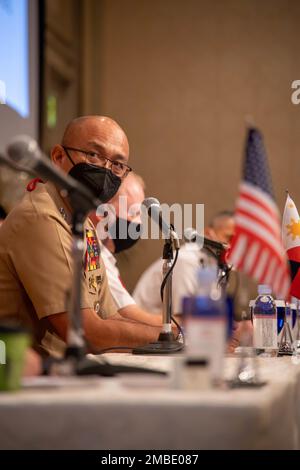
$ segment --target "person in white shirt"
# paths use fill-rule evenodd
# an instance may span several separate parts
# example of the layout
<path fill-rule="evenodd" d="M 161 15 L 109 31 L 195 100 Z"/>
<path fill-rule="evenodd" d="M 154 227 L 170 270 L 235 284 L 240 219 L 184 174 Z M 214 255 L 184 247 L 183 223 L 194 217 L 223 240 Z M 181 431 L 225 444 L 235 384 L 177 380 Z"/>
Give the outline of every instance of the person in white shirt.
<path fill-rule="evenodd" d="M 111 251 L 102 242 L 101 247 L 101 256 L 104 262 L 108 279 L 109 287 L 117 307 L 119 309 L 126 307 L 130 305 L 135 305 L 136 303 L 125 287 L 121 279 L 119 270 L 117 266 L 117 261 L 115 257 Z"/>
<path fill-rule="evenodd" d="M 181 313 L 181 304 L 183 296 L 194 295 L 197 289 L 197 271 L 201 263 L 206 263 L 208 258 L 206 254 L 200 250 L 196 243 L 188 242 L 181 246 L 178 256 L 177 262 L 173 272 L 172 285 L 172 302 L 174 314 Z M 141 276 L 134 290 L 133 295 L 135 302 L 148 311 L 153 312 L 160 312 L 162 305 L 160 295 L 160 288 L 162 281 L 162 270 L 163 260 L 160 258 L 153 263 L 149 267 Z"/>
<path fill-rule="evenodd" d="M 195 295 L 197 291 L 197 271 L 201 264 L 214 263 L 215 259 L 208 256 L 206 251 L 200 249 L 196 243 L 190 242 L 186 242 L 181 248 L 179 252 L 178 260 L 173 272 L 173 304 L 174 314 L 181 314 L 182 297 Z M 133 292 L 133 297 L 137 304 L 149 311 L 155 312 L 159 311 L 161 307 L 160 290 L 160 285 L 162 281 L 162 260 L 160 259 L 152 264 L 141 276 Z M 214 217 L 205 232 L 205 236 L 209 237 L 210 239 L 224 243 L 230 243 L 232 237 L 234 232 L 234 224 L 233 213 L 229 211 L 222 211 Z"/>

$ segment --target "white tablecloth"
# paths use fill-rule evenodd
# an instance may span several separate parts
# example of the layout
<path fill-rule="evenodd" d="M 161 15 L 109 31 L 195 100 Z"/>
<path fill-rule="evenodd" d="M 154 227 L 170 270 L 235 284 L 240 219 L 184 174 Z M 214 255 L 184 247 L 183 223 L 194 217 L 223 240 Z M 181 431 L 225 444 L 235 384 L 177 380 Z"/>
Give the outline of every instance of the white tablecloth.
<path fill-rule="evenodd" d="M 25 389 L 16 393 L 0 393 L 0 449 L 7 449 L 202 449 L 291 449 L 299 447 L 300 410 L 298 405 L 300 396 L 300 366 L 293 365 L 290 358 L 259 359 L 261 378 L 268 380 L 268 385 L 258 389 L 222 390 L 218 389 L 186 391 L 170 389 L 167 380 L 146 376 L 86 379 L 85 384 L 44 389 Z M 170 366 L 169 359 L 158 357 L 139 357 L 128 355 L 106 355 L 111 361 L 153 366 L 167 370 Z M 238 358 L 227 358 L 225 368 L 227 377 L 233 374 Z"/>

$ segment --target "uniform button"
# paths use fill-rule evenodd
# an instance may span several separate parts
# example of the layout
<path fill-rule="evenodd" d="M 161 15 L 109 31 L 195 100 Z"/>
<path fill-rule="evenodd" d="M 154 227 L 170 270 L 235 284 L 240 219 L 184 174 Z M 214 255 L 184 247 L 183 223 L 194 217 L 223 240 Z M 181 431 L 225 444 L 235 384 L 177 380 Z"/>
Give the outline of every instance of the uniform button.
<path fill-rule="evenodd" d="M 67 217 L 67 216 L 64 208 L 62 206 L 61 208 L 60 206 L 59 211 L 62 216 L 65 221 Z"/>

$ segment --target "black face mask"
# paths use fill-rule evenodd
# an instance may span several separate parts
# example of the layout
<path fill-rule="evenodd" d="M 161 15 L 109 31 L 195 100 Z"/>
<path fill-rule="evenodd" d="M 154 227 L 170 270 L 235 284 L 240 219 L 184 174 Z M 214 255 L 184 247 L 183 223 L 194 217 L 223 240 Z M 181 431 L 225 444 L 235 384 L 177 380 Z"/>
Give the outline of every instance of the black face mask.
<path fill-rule="evenodd" d="M 122 218 L 116 217 L 115 222 L 110 226 L 108 230 L 111 237 L 114 243 L 115 247 L 115 254 L 120 252 L 128 249 L 132 247 L 140 239 L 141 233 L 141 224 L 134 223 Z M 130 234 L 129 231 L 129 226 L 130 228 Z M 132 237 L 129 235 L 132 234 Z"/>
<path fill-rule="evenodd" d="M 106 168 L 84 162 L 73 165 L 75 166 L 69 171 L 69 175 L 74 178 L 81 183 L 86 186 L 94 193 L 96 197 L 100 199 L 102 203 L 108 202 L 117 192 L 120 186 L 122 181 L 120 177 L 116 176 L 112 171 Z"/>

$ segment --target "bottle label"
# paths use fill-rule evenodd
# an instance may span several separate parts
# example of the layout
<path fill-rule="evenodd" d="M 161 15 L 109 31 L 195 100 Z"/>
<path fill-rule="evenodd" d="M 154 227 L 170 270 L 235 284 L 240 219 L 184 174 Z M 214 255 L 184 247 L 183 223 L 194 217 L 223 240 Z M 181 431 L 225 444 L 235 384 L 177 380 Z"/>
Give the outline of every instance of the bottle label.
<path fill-rule="evenodd" d="M 224 352 L 225 352 L 226 324 L 224 317 L 217 316 L 215 317 L 190 317 L 186 323 L 187 353 L 187 357 L 190 359 L 208 359 L 210 372 L 212 378 L 219 378 L 222 372 Z"/>
<path fill-rule="evenodd" d="M 276 315 L 273 316 L 269 315 L 256 315 L 253 319 L 253 344 L 255 348 L 262 349 L 275 349 L 278 347 L 277 340 L 277 322 Z"/>
<path fill-rule="evenodd" d="M 298 309 L 294 308 L 292 310 L 291 321 L 291 325 L 293 330 L 294 329 L 296 325 L 297 315 L 297 310 Z"/>
<path fill-rule="evenodd" d="M 277 306 L 277 330 L 278 336 L 279 338 L 284 324 L 285 312 L 285 307 Z"/>

